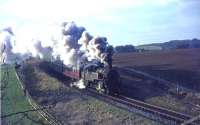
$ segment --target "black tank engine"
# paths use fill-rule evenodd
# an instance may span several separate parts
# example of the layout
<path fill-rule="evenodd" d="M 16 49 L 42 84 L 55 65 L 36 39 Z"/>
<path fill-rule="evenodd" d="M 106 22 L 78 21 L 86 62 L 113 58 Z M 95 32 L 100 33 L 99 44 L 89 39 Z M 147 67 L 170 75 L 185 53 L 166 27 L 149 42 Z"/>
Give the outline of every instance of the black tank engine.
<path fill-rule="evenodd" d="M 120 94 L 120 87 L 121 83 L 120 76 L 116 69 L 115 70 L 112 66 L 112 63 L 107 63 L 106 67 L 105 64 L 95 60 L 82 64 L 81 68 L 77 67 L 69 66 L 64 65 L 62 61 L 56 60 L 58 61 L 53 61 L 50 63 L 50 67 L 55 71 L 63 74 L 67 77 L 71 78 L 74 81 L 78 82 L 82 82 L 84 88 L 92 88 L 97 90 L 98 92 L 107 94 L 112 95 L 116 95 Z"/>

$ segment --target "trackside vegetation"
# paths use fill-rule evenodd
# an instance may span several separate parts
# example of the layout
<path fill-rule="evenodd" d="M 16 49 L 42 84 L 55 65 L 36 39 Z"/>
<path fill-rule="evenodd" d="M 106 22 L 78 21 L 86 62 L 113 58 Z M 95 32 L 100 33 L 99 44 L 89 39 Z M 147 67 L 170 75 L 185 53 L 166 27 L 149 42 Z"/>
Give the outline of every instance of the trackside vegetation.
<path fill-rule="evenodd" d="M 21 89 L 20 82 L 17 78 L 15 68 L 11 66 L 5 65 L 1 65 L 1 69 L 0 67 L 1 73 L 1 117 L 1 121 L 2 125 L 44 125 L 48 124 L 46 120 L 40 116 L 38 112 L 34 111 L 33 107 L 29 104 L 28 100 Z"/>

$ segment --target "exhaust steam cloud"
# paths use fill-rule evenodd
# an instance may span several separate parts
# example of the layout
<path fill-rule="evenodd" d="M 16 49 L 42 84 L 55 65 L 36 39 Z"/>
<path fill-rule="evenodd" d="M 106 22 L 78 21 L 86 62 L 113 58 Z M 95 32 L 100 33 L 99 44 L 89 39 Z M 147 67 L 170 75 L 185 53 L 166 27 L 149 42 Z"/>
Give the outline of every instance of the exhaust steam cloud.
<path fill-rule="evenodd" d="M 0 30 L 0 47 L 1 51 L 0 55 L 1 63 L 12 64 L 16 62 L 18 63 L 31 57 L 35 57 L 46 60 L 61 60 L 66 65 L 71 65 L 73 66 L 80 65 L 86 61 L 91 61 L 95 60 L 106 64 L 106 53 L 108 45 L 106 37 L 94 36 L 90 35 L 90 33 L 86 31 L 85 27 L 79 27 L 73 22 L 63 22 L 60 26 L 56 26 L 56 30 L 49 34 L 48 38 L 44 39 L 43 40 L 41 36 L 39 37 L 27 36 L 25 37 L 29 39 L 19 39 L 18 34 L 13 33 L 12 28 L 8 27 Z M 26 33 L 22 33 L 22 37 L 26 35 Z"/>

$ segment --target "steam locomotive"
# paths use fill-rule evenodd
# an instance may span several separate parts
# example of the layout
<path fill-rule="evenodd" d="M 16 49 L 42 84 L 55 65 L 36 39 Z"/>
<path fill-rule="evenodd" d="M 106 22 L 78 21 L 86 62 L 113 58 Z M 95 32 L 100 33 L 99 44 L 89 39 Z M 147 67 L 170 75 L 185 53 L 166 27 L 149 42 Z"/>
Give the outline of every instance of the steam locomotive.
<path fill-rule="evenodd" d="M 91 88 L 101 93 L 112 95 L 116 95 L 120 94 L 120 84 L 121 86 L 120 76 L 116 69 L 113 68 L 111 63 L 109 66 L 105 66 L 103 63 L 91 61 L 92 62 L 87 62 L 86 64 L 82 64 L 82 65 L 79 69 L 79 67 L 68 66 L 64 65 L 62 61 L 57 60 L 55 61 L 51 61 L 50 66 L 53 70 L 59 73 L 61 73 L 67 77 L 77 82 L 80 80 L 82 80 L 83 85 L 87 88 Z"/>

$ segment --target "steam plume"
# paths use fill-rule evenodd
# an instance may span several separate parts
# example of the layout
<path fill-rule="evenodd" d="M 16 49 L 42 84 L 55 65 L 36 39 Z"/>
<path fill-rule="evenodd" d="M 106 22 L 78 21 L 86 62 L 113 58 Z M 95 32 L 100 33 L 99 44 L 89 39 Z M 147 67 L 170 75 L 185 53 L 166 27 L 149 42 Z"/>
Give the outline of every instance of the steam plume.
<path fill-rule="evenodd" d="M 18 35 L 13 35 L 15 34 L 10 27 L 2 29 L 0 32 L 1 58 L 1 63 L 6 63 L 11 64 L 15 62 L 19 62 L 26 59 L 30 57 L 37 57 L 46 60 L 58 60 L 56 59 L 62 60 L 65 65 L 80 65 L 80 63 L 82 63 L 86 61 L 90 61 L 95 60 L 100 62 L 105 63 L 107 43 L 107 38 L 98 36 L 93 36 L 83 27 L 78 26 L 73 22 L 64 22 L 59 26 L 55 26 L 57 27 L 54 33 L 49 33 L 49 35 L 47 39 L 41 39 L 42 37 L 41 36 L 37 37 L 31 36 L 30 34 L 29 38 L 24 40 L 18 39 Z M 28 37 L 26 36 L 24 32 L 24 36 Z"/>

